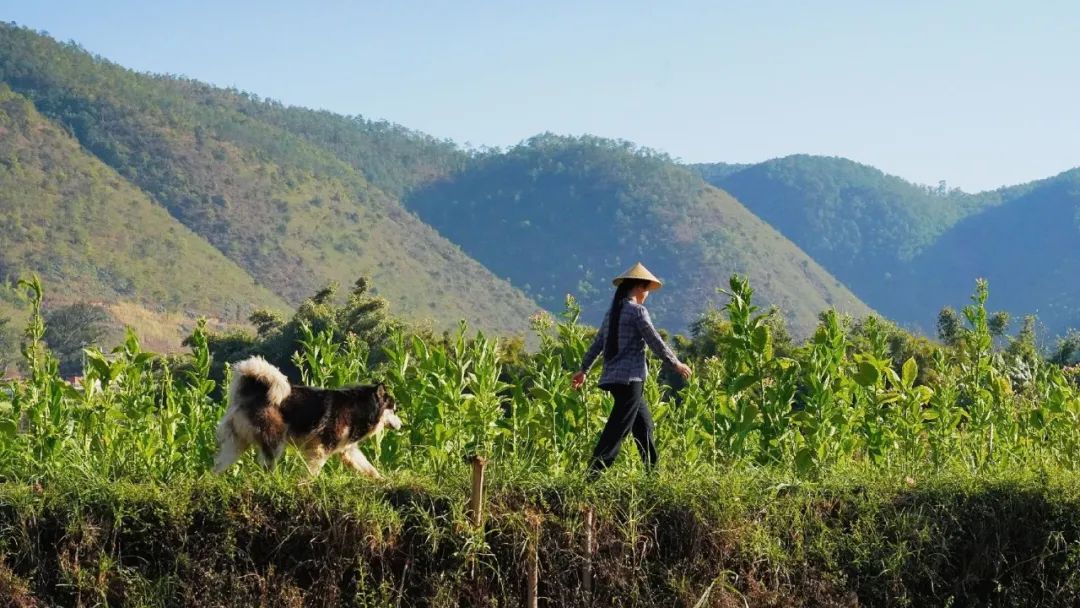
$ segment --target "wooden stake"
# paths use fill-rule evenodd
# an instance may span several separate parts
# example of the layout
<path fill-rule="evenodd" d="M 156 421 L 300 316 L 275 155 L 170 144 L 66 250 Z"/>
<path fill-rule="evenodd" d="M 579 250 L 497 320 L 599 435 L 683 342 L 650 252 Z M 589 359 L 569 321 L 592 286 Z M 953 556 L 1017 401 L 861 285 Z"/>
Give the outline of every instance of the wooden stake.
<path fill-rule="evenodd" d="M 483 509 L 483 498 L 484 472 L 487 460 L 484 457 L 474 456 L 471 461 L 472 465 L 472 485 L 470 503 L 470 512 L 474 526 L 478 527 L 482 525 Z"/>

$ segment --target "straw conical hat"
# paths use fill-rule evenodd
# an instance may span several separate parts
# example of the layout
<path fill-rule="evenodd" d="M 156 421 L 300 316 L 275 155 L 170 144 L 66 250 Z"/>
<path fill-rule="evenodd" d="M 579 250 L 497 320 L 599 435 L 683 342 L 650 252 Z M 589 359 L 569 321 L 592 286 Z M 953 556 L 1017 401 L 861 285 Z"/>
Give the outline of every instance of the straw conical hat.
<path fill-rule="evenodd" d="M 662 287 L 662 282 L 639 262 L 624 272 L 613 280 L 613 285 L 618 286 L 624 279 L 635 279 L 650 281 L 649 291 L 656 291 Z"/>

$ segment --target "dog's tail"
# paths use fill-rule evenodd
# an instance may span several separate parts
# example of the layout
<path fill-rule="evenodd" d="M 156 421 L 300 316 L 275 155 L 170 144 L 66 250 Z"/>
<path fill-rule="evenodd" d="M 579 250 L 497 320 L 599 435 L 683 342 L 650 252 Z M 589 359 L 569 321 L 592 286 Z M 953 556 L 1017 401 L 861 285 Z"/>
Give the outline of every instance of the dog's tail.
<path fill-rule="evenodd" d="M 290 395 L 291 386 L 286 376 L 277 368 L 258 355 L 232 365 L 233 376 L 229 394 L 229 409 L 239 409 L 245 406 L 262 406 L 277 407 Z"/>
<path fill-rule="evenodd" d="M 222 472 L 239 459 L 251 444 L 258 444 L 262 463 L 270 470 L 284 449 L 285 424 L 278 408 L 291 394 L 291 386 L 287 378 L 275 367 L 260 357 L 255 356 L 233 365 L 233 377 L 229 392 L 228 406 L 216 430 L 218 449 L 214 467 L 215 472 Z"/>

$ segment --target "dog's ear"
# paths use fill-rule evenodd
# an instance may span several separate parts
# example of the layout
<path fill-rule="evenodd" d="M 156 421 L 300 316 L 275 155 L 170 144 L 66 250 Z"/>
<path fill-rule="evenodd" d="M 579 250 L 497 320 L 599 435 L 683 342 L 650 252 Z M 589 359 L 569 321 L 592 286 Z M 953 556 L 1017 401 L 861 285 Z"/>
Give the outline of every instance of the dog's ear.
<path fill-rule="evenodd" d="M 374 395 L 375 397 L 375 402 L 379 405 L 380 409 L 391 410 L 395 410 L 397 405 L 389 390 L 384 382 L 380 382 L 376 384 Z"/>

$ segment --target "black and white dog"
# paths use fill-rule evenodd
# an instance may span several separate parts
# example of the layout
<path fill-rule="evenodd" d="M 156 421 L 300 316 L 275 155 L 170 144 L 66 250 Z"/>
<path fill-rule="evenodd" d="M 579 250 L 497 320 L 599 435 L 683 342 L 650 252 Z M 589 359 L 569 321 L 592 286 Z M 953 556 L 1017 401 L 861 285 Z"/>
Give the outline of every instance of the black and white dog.
<path fill-rule="evenodd" d="M 400 430 L 402 423 L 395 411 L 396 404 L 383 384 L 367 385 L 338 389 L 327 389 L 292 385 L 281 371 L 260 357 L 252 357 L 234 365 L 227 410 L 218 425 L 216 433 L 218 449 L 214 467 L 216 473 L 224 472 L 253 445 L 258 449 L 258 459 L 268 469 L 272 469 L 281 456 L 287 443 L 291 443 L 301 452 L 312 476 L 316 475 L 331 456 L 338 454 L 347 465 L 372 478 L 380 478 L 379 473 L 357 447 L 358 443 L 387 427 Z"/>

